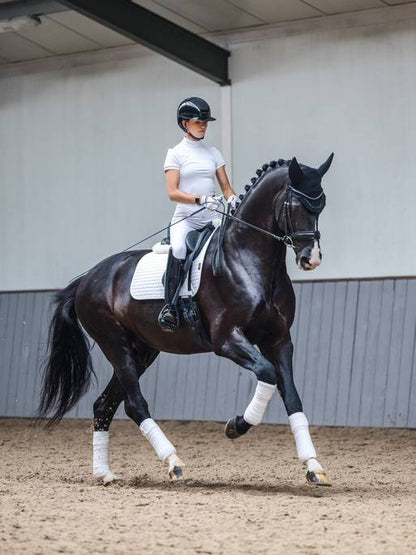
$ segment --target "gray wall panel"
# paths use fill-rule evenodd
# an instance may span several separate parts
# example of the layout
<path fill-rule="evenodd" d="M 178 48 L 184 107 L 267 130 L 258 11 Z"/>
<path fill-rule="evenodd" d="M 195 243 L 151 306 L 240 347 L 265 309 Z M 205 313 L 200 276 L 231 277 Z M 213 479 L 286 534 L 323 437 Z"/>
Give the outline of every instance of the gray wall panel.
<path fill-rule="evenodd" d="M 342 334 L 338 344 L 334 347 L 339 350 L 339 361 L 336 366 L 339 370 L 339 377 L 335 394 L 337 398 L 334 420 L 336 425 L 344 425 L 348 420 L 353 363 L 356 325 L 359 295 L 359 282 L 347 282 L 346 287 L 346 295 L 344 299 L 344 304 L 341 308 L 342 314 Z"/>
<path fill-rule="evenodd" d="M 407 427 L 416 427 L 416 280 L 409 280 L 408 283 L 402 347 L 400 366 L 400 375 L 403 382 L 399 390 L 398 401 L 396 406 L 400 409 L 403 408 L 398 417 L 399 422 L 406 422 Z M 408 399 L 408 411 L 405 411 L 406 403 Z"/>
<path fill-rule="evenodd" d="M 416 279 L 385 279 L 381 280 L 296 283 L 297 311 L 292 333 L 295 349 L 295 380 L 310 421 L 315 424 L 408 427 L 416 427 L 416 388 L 415 353 L 416 331 Z M 161 354 L 141 380 L 141 386 L 152 413 L 156 419 L 211 420 L 225 420 L 244 411 L 255 389 L 255 376 L 226 359 L 210 354 L 187 356 Z M 40 382 L 39 366 L 46 352 L 47 328 L 51 315 L 50 305 L 51 293 L 46 292 L 0 293 L 0 416 L 33 416 L 37 407 Z M 68 415 L 74 417 L 92 417 L 92 404 L 110 378 L 112 369 L 97 345 L 91 350 L 98 382 Z M 276 395 L 266 412 L 264 422 L 285 423 L 287 419 L 282 400 Z M 116 416 L 125 418 L 124 409 L 120 408 Z"/>
<path fill-rule="evenodd" d="M 404 331 L 408 280 L 404 280 L 394 283 L 395 291 L 392 316 L 391 344 L 389 350 L 387 376 L 386 392 L 384 400 L 384 425 L 406 425 L 406 422 L 399 423 L 401 412 L 398 406 L 408 402 L 410 372 L 401 372 L 403 333 Z M 405 384 L 405 388 L 403 392 L 403 384 Z M 401 389 L 401 395 L 398 394 Z"/>

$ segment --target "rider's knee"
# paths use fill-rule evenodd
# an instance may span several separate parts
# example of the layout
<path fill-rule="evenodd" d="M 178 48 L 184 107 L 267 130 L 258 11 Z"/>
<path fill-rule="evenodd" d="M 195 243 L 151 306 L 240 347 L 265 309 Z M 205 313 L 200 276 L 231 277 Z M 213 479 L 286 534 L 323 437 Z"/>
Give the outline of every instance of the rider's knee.
<path fill-rule="evenodd" d="M 186 256 L 186 245 L 182 243 L 180 244 L 172 244 L 172 252 L 173 256 L 177 259 L 184 260 Z"/>

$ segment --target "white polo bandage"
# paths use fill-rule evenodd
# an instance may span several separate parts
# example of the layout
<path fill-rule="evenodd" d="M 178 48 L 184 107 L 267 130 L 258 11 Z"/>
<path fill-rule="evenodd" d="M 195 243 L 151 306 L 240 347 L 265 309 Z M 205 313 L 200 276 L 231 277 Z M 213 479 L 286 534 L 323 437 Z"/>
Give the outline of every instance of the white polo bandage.
<path fill-rule="evenodd" d="M 93 475 L 97 478 L 101 478 L 105 476 L 110 470 L 109 438 L 109 431 L 93 431 Z"/>
<path fill-rule="evenodd" d="M 168 457 L 176 452 L 176 450 L 172 443 L 168 440 L 165 434 L 154 420 L 150 418 L 143 421 L 140 425 L 140 430 L 141 432 L 151 444 L 155 451 L 158 457 L 161 461 L 165 461 Z"/>
<path fill-rule="evenodd" d="M 264 382 L 258 381 L 253 398 L 244 413 L 243 417 L 246 422 L 252 425 L 257 425 L 261 423 L 264 413 L 273 394 L 276 390 L 276 386 Z"/>
<path fill-rule="evenodd" d="M 295 440 L 298 457 L 302 462 L 304 462 L 312 458 L 316 459 L 316 452 L 310 436 L 309 429 L 308 420 L 303 412 L 297 412 L 289 416 L 289 420 L 292 432 Z"/>

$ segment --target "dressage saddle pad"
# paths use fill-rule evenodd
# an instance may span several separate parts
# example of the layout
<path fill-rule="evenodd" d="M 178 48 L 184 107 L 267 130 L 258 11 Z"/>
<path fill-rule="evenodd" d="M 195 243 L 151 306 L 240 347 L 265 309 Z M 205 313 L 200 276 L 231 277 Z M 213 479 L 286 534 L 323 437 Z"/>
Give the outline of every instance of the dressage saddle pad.
<path fill-rule="evenodd" d="M 152 252 L 147 254 L 141 258 L 137 265 L 130 287 L 130 292 L 132 297 L 137 300 L 164 299 L 164 287 L 162 282 L 162 278 L 166 268 L 169 249 L 169 245 L 162 245 L 159 243 L 153 247 Z M 207 249 L 214 234 L 213 232 L 194 261 L 190 270 L 191 274 L 191 289 L 188 291 L 188 276 L 185 280 L 180 292 L 181 297 L 195 296 L 200 285 L 203 263 Z"/>

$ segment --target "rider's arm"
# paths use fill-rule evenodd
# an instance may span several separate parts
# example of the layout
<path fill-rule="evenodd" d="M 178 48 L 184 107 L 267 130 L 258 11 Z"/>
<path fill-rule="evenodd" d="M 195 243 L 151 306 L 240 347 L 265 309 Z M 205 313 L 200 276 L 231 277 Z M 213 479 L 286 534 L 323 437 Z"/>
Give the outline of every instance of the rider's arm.
<path fill-rule="evenodd" d="M 174 202 L 177 202 L 187 204 L 195 204 L 196 199 L 201 197 L 179 190 L 180 172 L 176 169 L 169 169 L 165 171 L 166 183 L 169 199 Z"/>
<path fill-rule="evenodd" d="M 225 165 L 220 166 L 222 167 L 217 168 L 216 173 L 217 179 L 218 181 L 225 199 L 227 199 L 231 196 L 236 194 L 235 193 L 230 183 L 225 169 Z"/>

